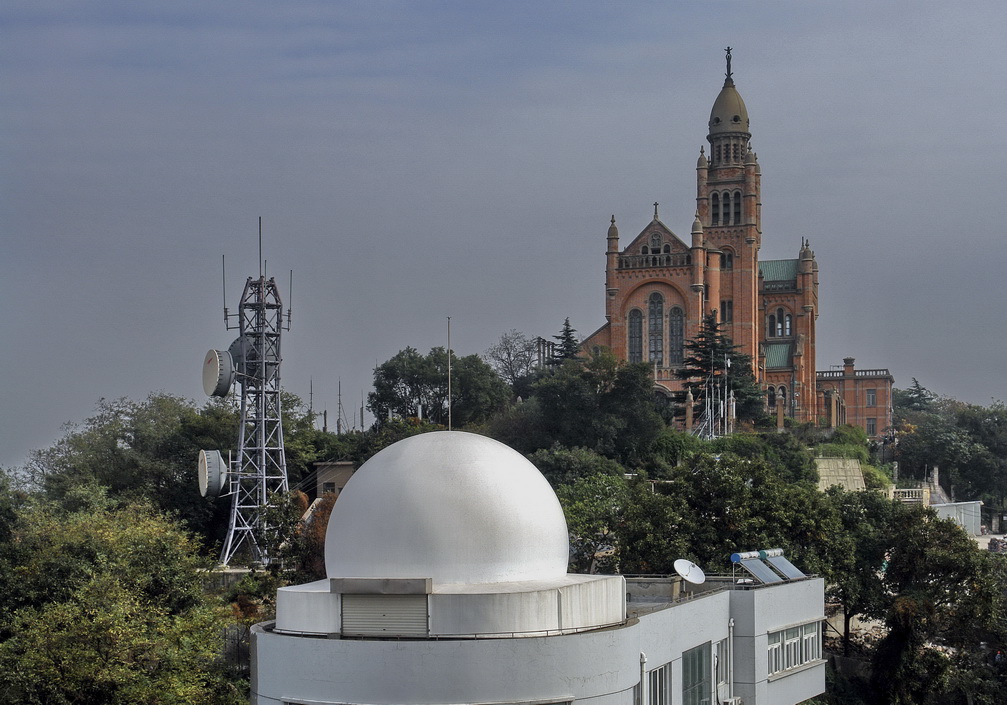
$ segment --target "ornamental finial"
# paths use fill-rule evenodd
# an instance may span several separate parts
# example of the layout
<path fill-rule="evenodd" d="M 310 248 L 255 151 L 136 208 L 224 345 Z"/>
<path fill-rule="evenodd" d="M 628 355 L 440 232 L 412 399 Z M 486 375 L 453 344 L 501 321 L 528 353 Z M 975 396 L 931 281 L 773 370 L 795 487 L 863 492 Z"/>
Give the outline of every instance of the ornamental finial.
<path fill-rule="evenodd" d="M 731 53 L 732 49 L 729 45 L 726 50 L 726 63 L 727 67 L 726 76 L 727 80 L 731 80 L 733 76 L 731 68 L 731 60 L 732 58 Z"/>

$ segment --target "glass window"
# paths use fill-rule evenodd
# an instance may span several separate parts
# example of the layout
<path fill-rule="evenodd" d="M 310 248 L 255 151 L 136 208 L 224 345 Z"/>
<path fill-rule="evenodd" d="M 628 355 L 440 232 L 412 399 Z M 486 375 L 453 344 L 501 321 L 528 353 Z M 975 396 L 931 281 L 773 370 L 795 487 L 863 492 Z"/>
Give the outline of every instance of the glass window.
<path fill-rule="evenodd" d="M 741 222 L 741 214 L 742 200 L 740 191 L 736 191 L 734 195 L 733 205 L 734 209 L 734 216 L 733 221 L 735 225 L 740 224 Z"/>
<path fill-rule="evenodd" d="M 773 313 L 769 316 L 768 333 L 769 337 L 776 337 L 776 317 Z"/>
<path fill-rule="evenodd" d="M 730 665 L 729 660 L 730 656 L 727 639 L 723 639 L 717 643 L 716 652 L 716 671 L 718 684 L 725 684 L 729 682 L 730 678 Z"/>
<path fill-rule="evenodd" d="M 733 322 L 733 300 L 721 300 L 721 322 Z"/>
<path fill-rule="evenodd" d="M 817 661 L 822 658 L 821 630 L 818 621 L 768 634 L 768 674 L 773 675 Z"/>
<path fill-rule="evenodd" d="M 671 664 L 669 663 L 649 672 L 648 677 L 648 705 L 670 705 L 671 701 Z"/>
<path fill-rule="evenodd" d="M 709 705 L 712 693 L 711 682 L 711 669 L 710 660 L 711 642 L 684 652 L 682 662 L 682 669 L 683 705 Z"/>
<path fill-rule="evenodd" d="M 633 363 L 642 362 L 642 321 L 643 317 L 641 311 L 637 309 L 633 309 L 629 315 L 629 362 Z"/>
<path fill-rule="evenodd" d="M 659 366 L 663 366 L 664 356 L 664 332 L 663 297 L 655 292 L 650 295 L 648 302 L 648 338 L 649 362 L 655 363 Z"/>
<path fill-rule="evenodd" d="M 720 198 L 718 193 L 713 193 L 711 197 L 711 225 L 718 225 L 720 217 Z"/>
<path fill-rule="evenodd" d="M 866 389 L 866 406 L 871 407 L 876 407 L 876 389 Z"/>
<path fill-rule="evenodd" d="M 867 435 L 872 436 L 877 435 L 877 429 L 876 418 L 866 418 L 866 431 Z"/>
<path fill-rule="evenodd" d="M 733 251 L 725 250 L 722 257 L 722 265 L 723 269 L 733 269 Z"/>
<path fill-rule="evenodd" d="M 679 306 L 673 306 L 670 311 L 669 316 L 669 364 L 679 364 L 683 362 L 684 356 L 684 312 Z"/>
<path fill-rule="evenodd" d="M 784 336 L 792 336 L 792 316 L 786 313 L 784 321 Z"/>
<path fill-rule="evenodd" d="M 770 386 L 767 391 L 767 399 L 768 405 L 771 411 L 775 410 L 777 401 L 776 398 L 776 392 L 775 387 Z"/>
<path fill-rule="evenodd" d="M 778 307 L 776 315 L 776 334 L 778 337 L 784 335 L 784 309 Z"/>

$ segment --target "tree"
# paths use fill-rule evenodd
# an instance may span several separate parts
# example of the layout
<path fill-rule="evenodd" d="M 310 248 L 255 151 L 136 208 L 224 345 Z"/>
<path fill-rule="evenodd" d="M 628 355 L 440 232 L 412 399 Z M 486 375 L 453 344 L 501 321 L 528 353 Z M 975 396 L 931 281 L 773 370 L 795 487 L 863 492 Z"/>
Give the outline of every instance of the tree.
<path fill-rule="evenodd" d="M 512 329 L 501 336 L 500 340 L 486 351 L 485 356 L 491 365 L 501 378 L 513 387 L 522 379 L 531 374 L 535 368 L 537 344 L 535 339 L 529 338 L 519 331 Z"/>
<path fill-rule="evenodd" d="M 532 393 L 539 410 L 539 427 L 546 438 L 567 447 L 583 447 L 623 462 L 637 459 L 645 453 L 665 426 L 654 406 L 653 386 L 648 365 L 642 364 L 629 364 L 619 361 L 609 351 L 603 351 L 583 360 L 568 360 L 552 374 L 544 377 L 533 386 Z"/>
<path fill-rule="evenodd" d="M 626 470 L 618 463 L 586 448 L 567 449 L 557 443 L 548 449 L 540 449 L 527 457 L 546 478 L 554 488 L 574 482 L 581 478 L 597 475 L 622 476 Z"/>
<path fill-rule="evenodd" d="M 868 614 L 875 615 L 882 613 L 887 597 L 883 580 L 886 557 L 892 541 L 891 526 L 897 506 L 881 493 L 869 491 L 848 492 L 835 485 L 827 490 L 827 496 L 838 514 L 842 530 L 829 534 L 826 544 L 830 559 L 826 573 L 828 598 L 842 604 L 844 619 L 843 644 L 845 654 L 849 655 L 850 641 L 850 624 L 856 616 Z"/>
<path fill-rule="evenodd" d="M 1000 557 L 978 549 L 974 541 L 950 520 L 938 519 L 932 510 L 916 506 L 898 506 L 893 517 L 891 544 L 884 573 L 884 588 L 887 598 L 879 615 L 888 629 L 874 656 L 872 683 L 883 702 L 897 705 L 950 702 L 961 689 L 970 703 L 979 695 L 981 702 L 998 702 L 1002 689 L 1003 665 L 995 663 L 991 654 L 1005 648 L 1003 623 L 1005 567 Z"/>
<path fill-rule="evenodd" d="M 426 356 L 420 355 L 414 348 L 408 347 L 374 369 L 374 391 L 368 395 L 368 407 L 375 416 L 377 425 L 382 425 L 392 416 L 403 418 L 422 416 L 435 424 L 448 425 L 447 353 L 444 348 L 435 347 Z M 478 355 L 471 355 L 458 359 L 452 351 L 452 421 L 459 427 L 484 421 L 505 404 L 508 394 L 503 381 Z"/>
<path fill-rule="evenodd" d="M 232 620 L 226 609 L 213 605 L 203 592 L 204 561 L 197 555 L 198 541 L 144 504 L 115 504 L 98 485 L 76 487 L 67 494 L 79 508 L 69 512 L 31 500 L 17 509 L 11 540 L 0 545 L 0 703 L 80 703 L 84 704 L 171 703 L 237 703 L 246 700 L 239 683 L 228 676 L 220 660 L 223 630 Z"/>
<path fill-rule="evenodd" d="M 705 316 L 696 338 L 685 342 L 686 356 L 682 366 L 675 371 L 676 376 L 684 382 L 686 387 L 692 389 L 698 409 L 708 393 L 715 387 L 722 388 L 726 381 L 727 390 L 734 393 L 737 418 L 752 420 L 764 414 L 762 396 L 757 382 L 752 372 L 752 360 L 722 332 L 722 324 L 718 322 L 715 313 Z M 681 392 L 676 395 L 677 402 L 684 405 L 687 393 Z"/>
<path fill-rule="evenodd" d="M 200 497 L 197 487 L 197 458 L 200 449 L 225 449 L 235 447 L 238 421 L 236 409 L 225 400 L 211 400 L 200 410 L 190 400 L 164 393 L 153 393 L 141 402 L 126 399 L 100 400 L 95 415 L 78 424 L 68 424 L 62 438 L 50 448 L 34 452 L 19 473 L 27 488 L 42 491 L 51 501 L 60 502 L 77 487 L 98 484 L 118 498 L 150 502 L 163 511 L 175 514 L 193 530 L 208 539 L 215 536 L 226 519 L 227 507 Z"/>
<path fill-rule="evenodd" d="M 609 572 L 618 568 L 618 530 L 622 521 L 622 513 L 626 510 L 628 495 L 626 482 L 621 476 L 600 473 L 579 477 L 571 483 L 560 486 L 557 493 L 566 517 L 571 543 L 570 572 L 582 573 Z"/>
<path fill-rule="evenodd" d="M 557 342 L 555 347 L 551 364 L 560 365 L 565 361 L 574 359 L 578 357 L 580 352 L 580 344 L 575 335 L 576 330 L 571 327 L 569 318 L 567 316 L 559 334 L 553 337 Z"/>

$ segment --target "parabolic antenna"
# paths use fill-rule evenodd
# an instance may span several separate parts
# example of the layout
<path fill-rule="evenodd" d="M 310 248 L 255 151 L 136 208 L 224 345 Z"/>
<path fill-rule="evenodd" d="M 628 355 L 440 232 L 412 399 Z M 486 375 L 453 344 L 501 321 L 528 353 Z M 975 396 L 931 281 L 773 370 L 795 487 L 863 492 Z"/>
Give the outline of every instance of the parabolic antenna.
<path fill-rule="evenodd" d="M 200 493 L 202 496 L 217 497 L 223 488 L 227 473 L 226 465 L 220 452 L 215 450 L 200 450 L 198 462 L 198 477 Z"/>
<path fill-rule="evenodd" d="M 276 354 L 271 348 L 267 348 L 265 354 L 261 354 L 255 337 L 247 334 L 235 339 L 228 349 L 233 361 L 234 366 L 237 372 L 242 373 L 248 377 L 258 378 L 261 372 L 260 359 L 264 358 L 269 362 L 279 362 Z M 244 383 L 239 376 L 239 382 Z"/>
<path fill-rule="evenodd" d="M 674 563 L 674 568 L 677 574 L 690 583 L 698 585 L 704 583 L 706 578 L 703 570 L 693 562 L 686 559 L 677 559 Z"/>
<path fill-rule="evenodd" d="M 228 394 L 235 378 L 235 370 L 231 354 L 227 351 L 210 349 L 204 358 L 202 377 L 203 388 L 206 395 L 223 397 Z"/>

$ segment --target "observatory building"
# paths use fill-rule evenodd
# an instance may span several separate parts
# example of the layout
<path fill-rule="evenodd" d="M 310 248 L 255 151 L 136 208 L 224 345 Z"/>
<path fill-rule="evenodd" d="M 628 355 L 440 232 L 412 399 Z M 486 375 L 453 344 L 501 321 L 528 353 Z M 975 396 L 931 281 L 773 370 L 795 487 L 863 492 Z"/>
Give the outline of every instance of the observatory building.
<path fill-rule="evenodd" d="M 348 482 L 329 520 L 325 550 L 327 579 L 279 589 L 276 621 L 257 625 L 252 630 L 252 703 L 263 705 L 515 704 L 588 703 L 595 705 L 794 704 L 825 691 L 821 651 L 824 587 L 822 579 L 804 576 L 779 556 L 785 569 L 778 574 L 756 554 L 741 554 L 746 579 L 707 580 L 680 592 L 678 579 L 567 574 L 568 538 L 566 522 L 554 491 L 534 466 L 517 452 L 487 437 L 451 431 L 417 435 L 390 446 L 366 462 Z"/>

